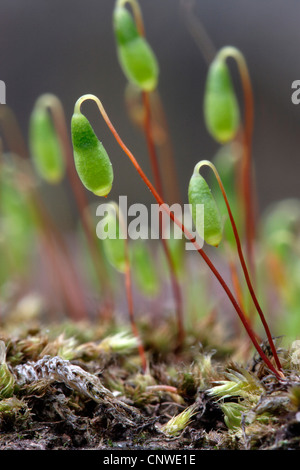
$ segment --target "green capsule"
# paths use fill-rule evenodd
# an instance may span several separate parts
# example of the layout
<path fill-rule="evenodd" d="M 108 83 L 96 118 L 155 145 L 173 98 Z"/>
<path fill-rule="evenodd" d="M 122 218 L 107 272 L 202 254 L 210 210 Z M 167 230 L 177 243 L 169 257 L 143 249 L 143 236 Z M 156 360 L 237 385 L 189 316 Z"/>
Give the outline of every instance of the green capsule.
<path fill-rule="evenodd" d="M 107 238 L 103 239 L 103 250 L 107 260 L 117 271 L 124 273 L 126 270 L 126 259 L 125 240 L 118 219 L 118 214 L 113 210 L 107 213 L 103 220 L 102 224 L 103 228 L 109 235 Z"/>
<path fill-rule="evenodd" d="M 59 141 L 57 136 L 48 110 L 44 107 L 36 106 L 33 110 L 30 118 L 29 137 L 30 148 L 34 164 L 37 172 L 41 178 L 51 184 L 56 184 L 60 182 L 64 176 L 65 172 L 65 163 Z"/>
<path fill-rule="evenodd" d="M 112 188 L 113 178 L 113 170 L 112 165 L 105 149 L 102 144 L 98 139 L 94 131 L 87 118 L 82 113 L 74 113 L 72 117 L 71 126 L 72 139 L 75 164 L 77 172 L 84 186 L 89 190 L 98 196 L 107 196 Z"/>
<path fill-rule="evenodd" d="M 157 60 L 150 46 L 144 37 L 140 36 L 132 16 L 126 8 L 117 6 L 114 10 L 113 17 L 113 23 L 119 60 L 124 73 L 128 80 L 136 85 L 144 91 L 153 91 L 157 86 L 159 70 Z"/>
<path fill-rule="evenodd" d="M 188 191 L 189 203 L 191 206 L 192 214 L 192 218 L 195 224 L 196 229 L 201 236 L 203 234 L 206 243 L 213 246 L 218 246 L 222 239 L 222 223 L 221 216 L 211 191 L 204 178 L 195 170 L 190 180 Z M 203 219 L 199 214 L 202 209 L 204 209 L 204 214 Z"/>
<path fill-rule="evenodd" d="M 204 116 L 206 124 L 208 130 L 215 140 L 221 143 L 226 143 L 234 138 L 238 129 L 240 119 L 239 108 L 228 68 L 225 61 L 217 57 L 211 64 L 209 68 L 205 89 L 204 102 Z"/>

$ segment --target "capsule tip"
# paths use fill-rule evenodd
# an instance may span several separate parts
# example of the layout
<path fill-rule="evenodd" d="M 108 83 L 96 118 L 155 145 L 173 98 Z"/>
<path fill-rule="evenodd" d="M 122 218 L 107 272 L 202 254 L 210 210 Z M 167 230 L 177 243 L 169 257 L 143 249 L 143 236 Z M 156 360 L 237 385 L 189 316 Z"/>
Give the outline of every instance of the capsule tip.
<path fill-rule="evenodd" d="M 110 185 L 102 186 L 98 189 L 94 190 L 93 193 L 97 196 L 103 197 L 107 198 L 107 197 L 111 190 L 112 186 L 112 184 L 108 184 Z"/>

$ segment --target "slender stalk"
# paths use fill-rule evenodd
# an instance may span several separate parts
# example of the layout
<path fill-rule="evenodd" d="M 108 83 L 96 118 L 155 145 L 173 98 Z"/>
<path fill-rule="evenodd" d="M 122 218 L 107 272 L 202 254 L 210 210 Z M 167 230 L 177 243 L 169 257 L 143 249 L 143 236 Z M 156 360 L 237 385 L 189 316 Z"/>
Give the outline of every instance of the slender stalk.
<path fill-rule="evenodd" d="M 242 289 L 239 277 L 237 270 L 237 266 L 232 258 L 230 253 L 230 249 L 228 249 L 228 257 L 227 255 L 231 276 L 231 278 L 234 290 L 235 291 L 237 300 L 243 311 L 245 310 L 244 306 L 244 302 Z"/>
<path fill-rule="evenodd" d="M 90 212 L 88 209 L 88 200 L 82 184 L 78 184 L 78 176 L 74 165 L 73 152 L 70 143 L 63 106 L 60 101 L 55 95 L 50 94 L 46 94 L 41 96 L 37 102 L 37 106 L 48 108 L 50 110 L 55 128 L 61 144 L 66 164 L 66 168 L 68 177 L 79 213 L 80 218 L 96 274 L 102 291 L 109 294 L 109 310 L 113 310 L 112 294 L 107 273 L 102 270 L 106 268 L 99 247 L 96 236 L 92 228 L 92 221 Z"/>
<path fill-rule="evenodd" d="M 157 125 L 161 127 L 161 129 L 163 136 L 162 141 L 158 144 L 161 151 L 161 159 L 162 171 L 168 173 L 168 178 L 164 180 L 165 191 L 168 197 L 168 201 L 171 203 L 176 202 L 180 202 L 181 199 L 180 194 L 178 181 L 178 177 L 175 166 L 174 158 L 174 154 L 171 141 L 167 120 L 164 109 L 163 104 L 159 93 L 156 89 L 151 95 L 152 101 L 150 101 L 153 109 L 153 114 L 157 113 L 156 114 L 157 121 Z"/>
<path fill-rule="evenodd" d="M 182 298 L 180 286 L 178 281 L 174 264 L 168 245 L 164 237 L 161 237 L 162 246 L 166 257 L 170 273 L 172 289 L 175 300 L 178 334 L 178 346 L 181 347 L 183 343 L 185 334 L 184 331 L 182 304 Z M 162 183 L 161 179 L 156 152 L 155 145 L 152 133 L 151 118 L 151 112 L 149 98 L 149 94 L 144 92 L 142 93 L 145 111 L 145 131 L 150 158 L 154 175 L 155 186 L 161 196 L 163 193 Z M 162 234 L 164 229 L 162 226 Z"/>
<path fill-rule="evenodd" d="M 85 318 L 87 315 L 84 298 L 80 282 L 79 282 L 76 270 L 73 264 L 68 251 L 63 240 L 46 211 L 34 189 L 30 190 L 27 195 L 28 201 L 37 219 L 37 227 L 41 236 L 52 252 L 52 263 L 57 266 L 57 275 L 61 278 L 62 285 L 67 288 L 62 291 L 71 316 L 80 319 Z"/>
<path fill-rule="evenodd" d="M 175 162 L 173 146 L 171 140 L 169 128 L 163 104 L 157 88 L 149 96 L 151 112 L 152 135 L 159 154 L 159 165 L 161 174 L 167 174 L 169 178 L 164 178 L 164 190 L 165 198 L 171 203 L 180 203 L 181 199 Z M 125 96 L 126 105 L 130 119 L 137 126 L 140 131 L 144 131 L 145 119 L 145 110 L 141 99 L 142 91 L 137 87 L 129 82 L 126 87 Z"/>
<path fill-rule="evenodd" d="M 195 0 L 181 0 L 183 13 L 187 24 L 187 27 L 190 33 L 196 44 L 199 48 L 207 64 L 211 62 L 216 53 L 216 49 L 212 41 L 199 18 L 197 18 L 193 10 L 195 4 Z"/>
<path fill-rule="evenodd" d="M 144 128 L 151 165 L 154 178 L 154 183 L 158 192 L 162 197 L 163 193 L 163 188 L 155 145 L 152 129 L 152 122 L 150 100 L 150 96 L 149 92 L 142 91 L 142 97 L 145 113 Z M 161 237 L 163 248 L 166 258 L 170 273 L 172 289 L 175 301 L 178 332 L 178 347 L 180 348 L 182 345 L 185 337 L 182 306 L 182 298 L 180 286 L 177 277 L 175 268 L 168 245 L 164 237 Z M 145 36 L 145 29 L 141 10 L 137 1 L 135 0 L 119 0 L 117 5 L 123 6 L 128 2 L 132 8 L 138 31 L 141 36 Z M 162 234 L 163 232 L 163 226 L 162 228 Z"/>
<path fill-rule="evenodd" d="M 140 337 L 134 317 L 133 299 L 132 292 L 132 283 L 131 268 L 130 264 L 129 255 L 128 239 L 126 237 L 125 242 L 125 250 L 126 262 L 125 279 L 125 283 L 127 295 L 128 307 L 131 325 L 132 330 L 134 334 L 138 341 L 138 348 L 141 359 L 143 372 L 146 373 L 147 369 L 147 362 L 143 345 L 141 341 Z"/>
<path fill-rule="evenodd" d="M 86 312 L 84 298 L 81 286 L 71 259 L 65 245 L 64 241 L 52 221 L 35 187 L 31 173 L 25 169 L 16 173 L 16 185 L 19 190 L 23 191 L 36 217 L 41 238 L 43 235 L 49 246 L 52 243 L 51 239 L 55 240 L 65 263 L 64 270 L 68 270 L 70 281 L 70 286 L 74 286 L 74 290 L 71 303 L 69 303 L 71 315 L 80 318 L 86 317 Z M 0 121 L 7 144 L 13 156 L 21 157 L 25 162 L 28 158 L 28 152 L 19 126 L 14 114 L 7 105 L 0 106 Z M 13 135 L 17 135 L 13 142 L 12 138 Z"/>
<path fill-rule="evenodd" d="M 162 193 L 162 185 L 159 168 L 157 162 L 156 149 L 155 144 L 163 148 L 165 160 L 163 160 L 168 177 L 164 184 L 167 190 L 168 198 L 172 203 L 177 202 L 180 198 L 178 192 L 178 187 L 176 173 L 174 170 L 174 165 L 168 133 L 166 120 L 164 115 L 163 110 L 158 94 L 145 95 L 141 92 L 144 102 L 149 102 L 149 107 L 143 103 L 143 119 L 138 119 L 138 125 L 143 130 L 146 135 L 150 160 L 152 164 L 152 171 L 155 176 L 156 187 L 160 187 Z M 171 276 L 171 284 L 176 305 L 178 311 L 177 315 L 178 329 L 178 344 L 181 345 L 184 339 L 184 330 L 182 314 L 182 307 L 181 290 L 179 285 L 173 260 L 170 253 L 169 247 L 163 236 L 161 240 Z M 157 112 L 160 122 L 155 124 L 163 129 L 156 127 L 160 132 L 159 144 L 155 135 L 155 130 L 153 126 L 154 122 L 150 117 L 150 111 L 152 111 L 152 98 L 155 98 L 154 107 Z M 133 104 L 130 94 L 127 104 L 130 106 L 137 106 L 136 101 L 137 95 L 135 92 Z M 160 226 L 163 222 L 160 217 Z M 130 89 L 128 86 L 128 93 L 130 93 Z"/>
<path fill-rule="evenodd" d="M 132 331 L 138 342 L 138 348 L 142 364 L 144 374 L 148 370 L 147 363 L 144 347 L 143 347 L 135 320 L 134 316 L 134 312 L 132 290 L 132 286 L 131 265 L 130 260 L 128 239 L 127 232 L 127 228 L 124 219 L 120 210 L 117 204 L 113 202 L 109 203 L 113 206 L 119 221 L 121 228 L 126 236 L 124 237 L 125 257 L 125 284 L 129 316 L 131 325 Z"/>
<path fill-rule="evenodd" d="M 210 259 L 196 241 L 194 236 L 189 231 L 182 223 L 181 221 L 176 218 L 174 214 L 165 203 L 140 166 L 132 153 L 127 147 L 120 137 L 110 120 L 99 98 L 90 94 L 86 94 L 78 99 L 75 105 L 75 112 L 80 112 L 80 107 L 82 103 L 88 99 L 93 100 L 96 104 L 105 122 L 119 145 L 130 160 L 137 172 L 152 194 L 158 203 L 163 209 L 174 223 L 180 228 L 188 240 L 193 243 L 194 246 L 207 265 L 223 288 L 244 326 L 255 348 L 265 363 L 276 376 L 279 379 L 284 379 L 284 374 L 280 371 L 276 370 L 272 363 L 263 351 L 257 341 L 254 333 L 244 313 L 238 304 L 230 289 L 217 269 L 213 264 Z"/>
<path fill-rule="evenodd" d="M 227 46 L 220 50 L 219 57 L 227 58 L 230 57 L 234 58 L 237 64 L 241 78 L 244 98 L 244 129 L 242 129 L 242 135 L 244 154 L 242 161 L 242 166 L 241 170 L 242 174 L 242 187 L 245 212 L 246 240 L 246 245 L 249 264 L 252 273 L 254 274 L 254 242 L 256 230 L 255 225 L 255 215 L 253 191 L 252 170 L 252 140 L 254 116 L 253 92 L 249 73 L 246 62 L 240 51 L 233 47 Z"/>
<path fill-rule="evenodd" d="M 154 176 L 155 186 L 159 194 L 163 195 L 163 186 L 162 182 L 158 163 L 158 159 L 156 153 L 155 142 L 153 137 L 152 126 L 151 111 L 149 97 L 149 93 L 143 91 L 142 94 L 143 104 L 145 112 L 144 129 L 145 134 L 148 148 L 152 170 L 153 176 Z"/>
<path fill-rule="evenodd" d="M 56 285 L 71 317 L 75 319 L 81 319 L 87 317 L 83 292 L 75 269 L 63 239 L 53 223 L 36 190 L 31 179 L 31 175 L 22 167 L 21 169 L 17 168 L 15 175 L 15 185 L 24 197 L 35 220 L 38 235 L 44 250 L 44 255 L 47 259 L 48 265 L 52 267 L 58 281 Z"/>
<path fill-rule="evenodd" d="M 198 172 L 202 166 L 207 166 L 211 168 L 216 178 L 222 193 L 227 209 L 229 216 L 235 239 L 238 253 L 241 264 L 244 274 L 247 285 L 252 298 L 261 320 L 268 338 L 269 343 L 277 366 L 282 371 L 282 367 L 277 354 L 276 350 L 268 325 L 255 293 L 250 277 L 244 256 L 239 236 L 233 215 L 230 206 L 223 184 L 215 166 L 211 162 L 207 160 L 203 160 L 197 164 L 195 168 L 195 172 Z"/>

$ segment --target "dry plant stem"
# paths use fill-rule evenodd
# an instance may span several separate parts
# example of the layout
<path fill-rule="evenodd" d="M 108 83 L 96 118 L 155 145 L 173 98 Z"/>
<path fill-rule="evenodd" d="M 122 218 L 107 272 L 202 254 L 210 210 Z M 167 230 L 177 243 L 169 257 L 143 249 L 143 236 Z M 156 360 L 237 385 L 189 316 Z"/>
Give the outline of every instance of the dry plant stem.
<path fill-rule="evenodd" d="M 103 118 L 114 137 L 135 168 L 138 173 L 158 203 L 163 209 L 174 223 L 181 229 L 187 239 L 191 241 L 198 252 L 223 288 L 242 322 L 254 346 L 262 359 L 269 368 L 276 376 L 279 379 L 284 379 L 284 374 L 280 371 L 276 370 L 272 363 L 262 350 L 256 339 L 255 334 L 250 326 L 244 313 L 238 304 L 230 289 L 217 269 L 213 264 L 210 259 L 196 241 L 194 236 L 188 231 L 181 221 L 177 219 L 164 202 L 138 163 L 134 156 L 124 143 L 111 122 L 100 100 L 95 95 L 87 94 L 78 99 L 75 105 L 75 111 L 80 112 L 80 106 L 85 100 L 90 99 L 96 103 Z"/>
<path fill-rule="evenodd" d="M 161 240 L 171 276 L 171 283 L 176 306 L 176 311 L 178 334 L 178 347 L 182 346 L 185 337 L 183 320 L 182 299 L 181 291 L 176 274 L 174 263 L 172 259 L 168 245 L 164 237 L 162 237 Z M 145 112 L 145 131 L 149 154 L 151 159 L 152 169 L 154 174 L 155 186 L 159 194 L 163 194 L 162 184 L 158 165 L 158 161 L 156 153 L 156 150 L 152 133 L 151 122 L 151 112 L 149 98 L 149 94 L 144 92 L 142 93 Z M 162 231 L 163 233 L 163 226 Z"/>
<path fill-rule="evenodd" d="M 231 57 L 235 59 L 238 67 L 242 83 L 245 109 L 244 110 L 244 126 L 242 132 L 244 155 L 242 161 L 242 186 L 245 214 L 247 253 L 249 264 L 252 273 L 254 276 L 254 242 L 256 230 L 255 225 L 255 216 L 253 190 L 252 171 L 252 140 L 254 116 L 253 94 L 251 82 L 246 62 L 242 54 L 235 48 L 229 46 L 224 48 L 220 51 L 219 56 L 224 58 Z"/>
<path fill-rule="evenodd" d="M 277 366 L 282 371 L 282 367 L 278 357 L 274 343 L 267 323 L 257 298 L 251 281 L 249 273 L 244 256 L 240 240 L 235 222 L 232 213 L 230 206 L 223 184 L 219 175 L 214 165 L 209 161 L 203 160 L 196 166 L 195 170 L 200 171 L 201 166 L 207 166 L 211 168 L 217 180 L 219 186 L 221 190 L 227 209 L 234 235 L 236 243 L 238 253 L 241 264 L 244 274 L 247 285 L 252 298 L 261 320 L 268 338 L 269 343 Z"/>
<path fill-rule="evenodd" d="M 134 316 L 134 312 L 132 290 L 132 283 L 131 268 L 129 250 L 128 238 L 126 235 L 124 240 L 125 250 L 125 264 L 126 262 L 125 271 L 125 283 L 127 300 L 129 316 L 131 325 L 132 331 L 138 342 L 138 349 L 141 359 L 143 372 L 146 373 L 148 369 L 146 357 L 143 345 L 141 341 L 137 326 L 135 320 Z M 124 234 L 127 234 L 127 228 L 123 217 L 119 209 L 118 205 L 113 202 L 109 203 L 114 207 L 119 223 Z"/>
<path fill-rule="evenodd" d="M 92 228 L 92 221 L 90 213 L 88 209 L 88 200 L 84 189 L 78 178 L 74 163 L 73 153 L 70 143 L 63 106 L 60 101 L 55 95 L 49 94 L 45 94 L 37 102 L 38 106 L 46 107 L 50 110 L 55 128 L 60 140 L 66 164 L 67 174 L 79 213 L 80 218 L 87 242 L 91 257 L 98 280 L 103 293 L 108 294 L 110 307 L 109 308 L 111 313 L 113 310 L 113 298 L 110 285 L 108 281 L 108 275 L 104 272 L 105 266 L 101 252 L 98 245 L 96 235 Z"/>
<path fill-rule="evenodd" d="M 147 386 L 145 391 L 152 392 L 167 392 L 173 394 L 178 394 L 178 390 L 176 387 L 168 385 L 162 385 L 164 384 L 159 385 L 160 384 L 156 385 Z"/>

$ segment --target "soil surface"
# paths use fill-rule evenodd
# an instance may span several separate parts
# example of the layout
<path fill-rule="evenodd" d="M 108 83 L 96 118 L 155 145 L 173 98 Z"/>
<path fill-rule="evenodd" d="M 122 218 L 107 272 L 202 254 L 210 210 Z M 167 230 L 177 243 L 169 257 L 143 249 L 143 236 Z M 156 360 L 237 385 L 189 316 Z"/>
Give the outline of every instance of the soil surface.
<path fill-rule="evenodd" d="M 222 345 L 219 350 L 200 343 L 199 338 L 188 337 L 182 350 L 177 350 L 171 342 L 162 351 L 151 337 L 145 345 L 148 362 L 147 370 L 143 372 L 137 349 L 132 343 L 120 344 L 130 336 L 105 332 L 96 326 L 69 325 L 58 329 L 31 327 L 18 334 L 2 330 L 0 339 L 5 352 L 0 371 L 0 450 L 57 450 L 106 449 L 141 450 L 146 449 L 177 450 L 300 449 L 300 375 L 294 350 L 279 350 L 285 377 L 280 381 L 268 370 L 257 356 L 250 356 L 247 361 L 233 360 L 229 351 L 236 349 L 236 345 Z M 191 411 L 181 422 L 170 425 L 170 420 L 185 410 Z M 218 395 L 211 392 L 221 385 L 228 387 Z M 121 343 L 116 347 L 115 340 Z"/>

